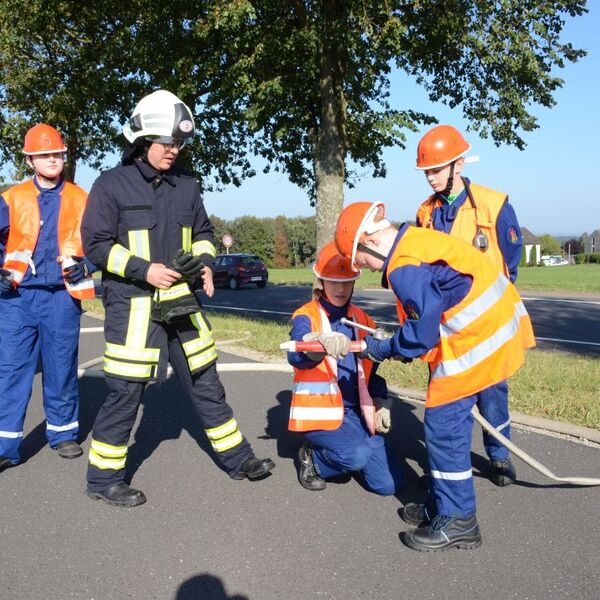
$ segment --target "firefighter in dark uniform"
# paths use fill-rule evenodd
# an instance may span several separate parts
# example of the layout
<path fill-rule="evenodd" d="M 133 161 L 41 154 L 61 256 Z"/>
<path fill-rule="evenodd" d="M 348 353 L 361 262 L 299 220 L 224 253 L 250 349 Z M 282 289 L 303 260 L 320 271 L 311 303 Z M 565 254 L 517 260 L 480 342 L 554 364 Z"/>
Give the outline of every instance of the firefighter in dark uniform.
<path fill-rule="evenodd" d="M 132 507 L 146 502 L 145 494 L 124 483 L 127 446 L 145 386 L 149 381 L 164 380 L 169 361 L 190 398 L 222 468 L 234 479 L 260 479 L 268 475 L 275 465 L 271 459 L 259 459 L 239 430 L 216 370 L 217 355 L 211 327 L 193 291 L 201 288 L 210 297 L 214 292 L 212 269 L 214 256 L 213 227 L 207 215 L 194 177 L 174 165 L 180 148 L 194 138 L 194 122 L 190 109 L 169 91 L 160 90 L 142 98 L 122 131 L 129 143 L 120 165 L 102 174 L 92 186 L 82 224 L 83 244 L 89 259 L 102 268 L 103 301 L 106 311 L 104 370 L 109 393 L 98 414 L 93 428 L 87 478 L 89 496 L 117 506 Z"/>

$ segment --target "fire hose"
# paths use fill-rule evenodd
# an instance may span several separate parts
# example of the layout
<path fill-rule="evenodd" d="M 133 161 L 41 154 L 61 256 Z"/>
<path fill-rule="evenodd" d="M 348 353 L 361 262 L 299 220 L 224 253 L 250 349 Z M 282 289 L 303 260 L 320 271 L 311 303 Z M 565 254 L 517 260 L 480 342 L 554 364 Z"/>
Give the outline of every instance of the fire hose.
<path fill-rule="evenodd" d="M 475 405 L 471 411 L 474 418 L 482 427 L 488 433 L 507 448 L 512 453 L 531 467 L 543 475 L 555 481 L 578 486 L 600 486 L 600 478 L 574 477 L 560 477 L 519 448 L 504 436 L 485 419 L 481 415 Z M 289 352 L 324 352 L 324 347 L 319 341 L 309 342 L 299 342 L 289 341 L 281 344 L 280 348 Z M 345 324 L 361 329 L 369 333 L 373 334 L 377 331 L 370 327 L 357 323 L 345 318 L 340 320 Z M 350 352 L 362 352 L 365 348 L 365 343 L 353 341 L 350 346 Z"/>

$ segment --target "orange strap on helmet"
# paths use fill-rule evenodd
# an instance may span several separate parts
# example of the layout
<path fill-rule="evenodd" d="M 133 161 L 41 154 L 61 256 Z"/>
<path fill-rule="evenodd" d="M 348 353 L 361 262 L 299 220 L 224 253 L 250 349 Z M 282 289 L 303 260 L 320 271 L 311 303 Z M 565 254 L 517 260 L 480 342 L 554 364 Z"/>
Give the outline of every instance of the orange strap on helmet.
<path fill-rule="evenodd" d="M 385 205 L 381 202 L 356 202 L 343 209 L 337 222 L 334 241 L 338 251 L 343 256 L 349 259 L 353 268 L 357 268 L 355 262 L 357 249 L 362 237 L 387 228 L 391 225 L 385 218 Z"/>
<path fill-rule="evenodd" d="M 314 274 L 319 278 L 326 281 L 334 281 L 347 282 L 357 280 L 361 275 L 361 271 L 353 269 L 350 259 L 342 256 L 338 251 L 333 241 L 325 245 L 320 251 L 316 262 L 313 268 Z"/>
<path fill-rule="evenodd" d="M 462 157 L 471 149 L 471 146 L 466 140 L 458 129 L 449 125 L 439 125 L 434 127 L 424 134 L 418 144 L 417 151 L 416 168 L 419 170 L 424 170 L 442 167 L 449 164 Z"/>
<path fill-rule="evenodd" d="M 66 152 L 67 150 L 60 133 L 53 127 L 47 124 L 41 123 L 30 128 L 26 134 L 24 142 L 23 153 L 27 155 L 35 155 L 59 152 Z"/>

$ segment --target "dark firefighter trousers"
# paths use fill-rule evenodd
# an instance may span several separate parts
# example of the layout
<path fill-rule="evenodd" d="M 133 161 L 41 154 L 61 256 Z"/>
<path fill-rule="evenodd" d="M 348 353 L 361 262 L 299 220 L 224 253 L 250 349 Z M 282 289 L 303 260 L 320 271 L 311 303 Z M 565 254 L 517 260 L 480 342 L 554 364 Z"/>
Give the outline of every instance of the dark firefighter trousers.
<path fill-rule="evenodd" d="M 218 462 L 231 477 L 235 476 L 246 459 L 254 456 L 251 446 L 239 431 L 231 408 L 226 402 L 225 391 L 216 370 L 216 361 L 212 362 L 207 368 L 192 376 L 180 342 L 175 331 L 168 327 L 169 332 L 168 345 L 169 360 L 192 403 L 195 412 L 211 443 Z M 109 393 L 95 420 L 87 475 L 89 491 L 101 491 L 124 480 L 127 447 L 143 393 L 147 382 L 131 381 L 105 375 Z M 92 454 L 102 464 L 102 468 L 92 464 Z M 113 468 L 107 468 L 112 463 Z"/>

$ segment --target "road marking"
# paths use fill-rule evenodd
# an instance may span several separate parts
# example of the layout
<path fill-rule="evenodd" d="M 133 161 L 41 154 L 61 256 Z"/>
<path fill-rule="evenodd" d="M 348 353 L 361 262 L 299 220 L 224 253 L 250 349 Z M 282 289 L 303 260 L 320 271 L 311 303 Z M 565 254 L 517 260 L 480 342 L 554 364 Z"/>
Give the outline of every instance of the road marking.
<path fill-rule="evenodd" d="M 533 301 L 555 302 L 560 303 L 566 303 L 585 304 L 600 305 L 600 301 L 584 300 L 568 299 L 552 298 L 530 297 L 522 296 L 522 300 Z"/>
<path fill-rule="evenodd" d="M 95 333 L 102 332 L 104 331 L 104 327 L 85 327 L 80 329 L 80 333 Z"/>
<path fill-rule="evenodd" d="M 572 344 L 588 345 L 595 346 L 599 346 L 600 348 L 600 343 L 594 342 L 589 342 L 573 340 L 560 339 L 556 338 L 552 338 L 540 337 L 536 336 L 536 340 L 556 342 Z"/>
<path fill-rule="evenodd" d="M 214 305 L 204 304 L 203 305 L 205 308 L 209 308 L 223 310 L 230 310 L 244 312 L 257 312 L 267 314 L 275 314 L 282 315 L 291 316 L 292 312 L 275 311 L 271 310 L 257 309 L 242 307 L 234 307 Z"/>

